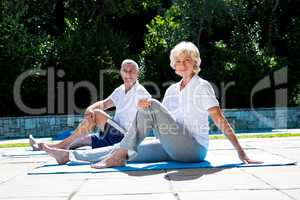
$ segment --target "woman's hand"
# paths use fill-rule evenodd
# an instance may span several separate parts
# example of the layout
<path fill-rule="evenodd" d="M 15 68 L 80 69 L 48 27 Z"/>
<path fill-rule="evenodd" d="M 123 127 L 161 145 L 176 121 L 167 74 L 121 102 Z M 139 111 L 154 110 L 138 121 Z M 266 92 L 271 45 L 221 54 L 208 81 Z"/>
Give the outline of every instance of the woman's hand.
<path fill-rule="evenodd" d="M 150 107 L 151 105 L 151 101 L 148 99 L 140 99 L 137 104 L 138 109 L 144 110 L 145 109 Z"/>
<path fill-rule="evenodd" d="M 238 153 L 240 159 L 243 163 L 248 164 L 259 164 L 263 163 L 263 161 L 253 160 L 248 157 L 244 151 L 245 150 L 239 150 Z"/>
<path fill-rule="evenodd" d="M 237 139 L 233 130 L 221 111 L 219 107 L 220 106 L 217 106 L 210 108 L 208 111 L 210 115 L 215 123 L 226 136 L 235 148 L 236 149 L 237 149 L 238 154 L 241 161 L 246 164 L 259 164 L 264 163 L 261 161 L 253 160 L 248 157 L 243 149 L 239 143 L 239 142 Z"/>

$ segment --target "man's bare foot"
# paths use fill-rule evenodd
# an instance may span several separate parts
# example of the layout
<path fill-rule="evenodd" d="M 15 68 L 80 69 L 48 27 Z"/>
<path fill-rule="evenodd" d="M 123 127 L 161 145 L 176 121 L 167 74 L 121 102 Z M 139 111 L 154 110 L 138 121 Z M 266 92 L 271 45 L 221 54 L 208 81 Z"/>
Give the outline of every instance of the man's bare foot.
<path fill-rule="evenodd" d="M 50 156 L 54 157 L 58 163 L 59 164 L 64 164 L 68 162 L 69 160 L 69 152 L 66 150 L 53 148 L 48 146 L 47 144 L 42 143 L 41 146 L 42 144 L 42 149 L 47 152 Z"/>
<path fill-rule="evenodd" d="M 112 167 L 120 166 L 124 166 L 126 164 L 126 160 L 128 152 L 128 150 L 126 149 L 117 149 L 117 150 L 101 161 L 91 165 L 92 168 L 96 168 L 98 169 Z"/>
<path fill-rule="evenodd" d="M 29 143 L 31 146 L 34 152 L 35 151 L 39 151 L 43 149 L 41 147 L 34 137 L 30 134 L 29 137 Z"/>

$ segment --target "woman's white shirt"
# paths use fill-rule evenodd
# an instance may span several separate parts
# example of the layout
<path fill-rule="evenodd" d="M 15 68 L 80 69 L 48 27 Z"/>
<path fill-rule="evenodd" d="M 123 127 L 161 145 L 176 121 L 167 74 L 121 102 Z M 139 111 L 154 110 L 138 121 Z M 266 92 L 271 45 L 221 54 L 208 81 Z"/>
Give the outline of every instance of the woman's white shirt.
<path fill-rule="evenodd" d="M 170 113 L 175 119 L 177 123 L 187 129 L 197 141 L 198 143 L 207 148 L 208 146 L 209 123 L 208 122 L 208 109 L 219 105 L 218 100 L 216 99 L 214 91 L 212 87 L 209 82 L 201 78 L 197 75 L 194 75 L 192 79 L 188 83 L 181 91 L 180 88 L 180 82 L 174 84 L 169 87 L 166 91 L 163 101 L 163 105 L 168 109 Z"/>

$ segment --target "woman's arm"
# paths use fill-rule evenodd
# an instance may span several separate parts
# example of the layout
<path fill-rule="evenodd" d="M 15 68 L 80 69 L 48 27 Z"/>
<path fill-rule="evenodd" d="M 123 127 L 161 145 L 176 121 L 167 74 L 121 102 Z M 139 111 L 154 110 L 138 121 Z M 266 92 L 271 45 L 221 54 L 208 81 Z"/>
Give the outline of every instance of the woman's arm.
<path fill-rule="evenodd" d="M 224 134 L 229 140 L 237 151 L 240 159 L 245 163 L 249 164 L 254 163 L 263 163 L 260 161 L 255 161 L 250 159 L 247 155 L 242 147 L 238 141 L 236 136 L 232 128 L 221 111 L 219 106 L 217 106 L 210 108 L 208 111 L 210 115 L 214 122 L 218 127 Z"/>

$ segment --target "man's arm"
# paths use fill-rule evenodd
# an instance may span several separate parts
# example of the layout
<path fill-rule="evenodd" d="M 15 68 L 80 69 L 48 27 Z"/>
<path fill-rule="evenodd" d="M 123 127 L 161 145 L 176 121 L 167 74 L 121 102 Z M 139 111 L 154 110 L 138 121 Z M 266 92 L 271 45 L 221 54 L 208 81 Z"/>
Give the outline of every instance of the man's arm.
<path fill-rule="evenodd" d="M 256 161 L 252 160 L 248 157 L 238 141 L 236 136 L 232 128 L 221 111 L 219 106 L 216 106 L 209 109 L 208 110 L 208 111 L 214 122 L 218 127 L 224 134 L 232 144 L 237 151 L 240 159 L 245 163 L 263 163 L 260 161 Z"/>
<path fill-rule="evenodd" d="M 106 99 L 101 101 L 96 102 L 88 107 L 85 112 L 84 115 L 84 117 L 88 120 L 94 121 L 94 110 L 98 109 L 102 110 L 106 110 L 114 106 L 114 105 L 113 101 L 109 98 Z"/>
<path fill-rule="evenodd" d="M 95 109 L 106 110 L 114 106 L 114 104 L 112 100 L 110 99 L 107 99 L 103 100 L 96 102 L 88 107 L 86 110 L 93 110 Z"/>

